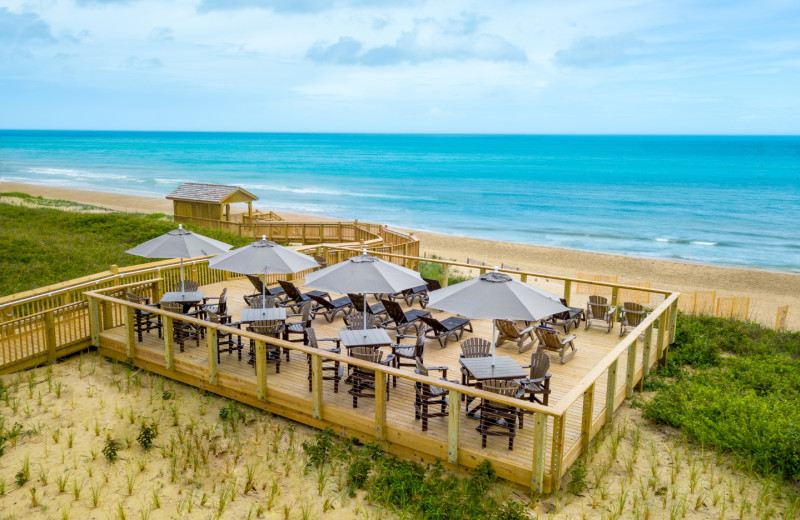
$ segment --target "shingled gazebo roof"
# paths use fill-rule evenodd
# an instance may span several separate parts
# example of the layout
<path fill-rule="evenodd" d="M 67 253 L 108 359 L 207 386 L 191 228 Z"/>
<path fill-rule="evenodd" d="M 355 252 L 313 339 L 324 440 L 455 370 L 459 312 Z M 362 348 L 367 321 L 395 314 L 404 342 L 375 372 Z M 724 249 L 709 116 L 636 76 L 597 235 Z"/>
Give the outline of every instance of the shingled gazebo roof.
<path fill-rule="evenodd" d="M 193 201 L 222 204 L 232 202 L 241 202 L 258 200 L 258 197 L 238 186 L 223 185 L 199 183 L 185 183 L 166 196 L 167 199 L 173 200 Z"/>

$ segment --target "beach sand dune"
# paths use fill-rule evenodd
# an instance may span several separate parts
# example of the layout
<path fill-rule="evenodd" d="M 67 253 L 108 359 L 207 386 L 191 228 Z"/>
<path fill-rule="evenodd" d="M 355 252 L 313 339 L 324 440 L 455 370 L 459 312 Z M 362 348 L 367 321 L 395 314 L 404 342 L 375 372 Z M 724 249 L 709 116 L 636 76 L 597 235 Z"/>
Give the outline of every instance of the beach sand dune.
<path fill-rule="evenodd" d="M 607 275 L 618 275 L 621 282 L 650 282 L 652 287 L 681 291 L 685 293 L 696 291 L 716 291 L 719 297 L 750 297 L 750 318 L 774 328 L 778 307 L 789 305 L 788 328 L 800 331 L 800 275 L 759 270 L 723 267 L 700 264 L 624 256 L 479 239 L 460 236 L 435 234 L 410 230 L 421 239 L 421 252 L 463 262 L 468 258 L 478 259 L 490 265 L 512 265 L 524 270 L 564 276 L 575 276 L 579 273 Z M 23 192 L 48 198 L 63 199 L 106 207 L 115 211 L 151 213 L 155 212 L 172 213 L 172 203 L 167 199 L 4 182 L 0 186 L 2 192 Z M 324 221 L 324 218 L 280 212 L 285 219 L 306 221 Z"/>

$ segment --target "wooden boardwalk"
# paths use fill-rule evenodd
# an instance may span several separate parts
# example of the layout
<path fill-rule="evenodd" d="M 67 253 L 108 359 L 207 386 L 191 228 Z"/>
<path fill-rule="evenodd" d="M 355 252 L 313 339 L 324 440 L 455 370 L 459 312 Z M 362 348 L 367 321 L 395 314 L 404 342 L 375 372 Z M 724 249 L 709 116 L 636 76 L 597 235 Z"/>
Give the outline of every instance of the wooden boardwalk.
<path fill-rule="evenodd" d="M 273 364 L 267 366 L 266 400 L 258 401 L 256 373 L 253 365 L 248 364 L 247 345 L 240 362 L 235 354 L 222 353 L 216 386 L 208 383 L 209 357 L 205 339 L 196 347 L 194 340 L 188 342 L 185 352 L 181 353 L 176 344 L 174 370 L 165 369 L 164 342 L 152 331 L 135 345 L 134 363 L 154 372 L 252 404 L 317 427 L 332 426 L 341 435 L 369 439 L 375 435 L 375 402 L 371 399 L 359 399 L 357 408 L 353 408 L 348 384 L 340 383 L 339 393 L 333 393 L 333 381 L 324 381 L 321 410 L 317 420 L 312 412 L 314 404 L 308 383 L 308 365 L 304 352 L 291 352 L 291 362 L 282 361 L 278 375 Z M 383 438 L 389 450 L 407 458 L 429 461 L 438 458 L 448 461 L 448 417 L 429 419 L 429 431 L 422 433 L 420 421 L 414 419 L 414 389 L 412 381 L 398 377 L 396 387 L 390 387 Z M 535 449 L 533 416 L 526 415 L 524 428 L 518 431 L 512 452 L 507 449 L 507 438 L 489 437 L 487 448 L 481 448 L 481 438 L 476 429 L 478 421 L 466 417 L 462 401 L 458 421 L 458 465 L 473 467 L 487 457 L 502 477 L 526 486 L 530 486 L 532 473 L 531 463 Z M 570 332 L 577 334 L 576 344 L 579 350 L 571 361 L 561 366 L 556 354 L 551 353 L 551 407 L 557 405 L 620 341 L 618 323 L 609 335 L 596 327 L 586 331 L 581 327 Z M 426 365 L 447 365 L 449 379 L 460 380 L 459 360 L 459 342 L 452 341 L 442 350 L 436 340 L 427 340 L 424 357 Z M 237 320 L 244 305 L 242 295 L 253 292 L 250 282 L 243 278 L 202 287 L 207 296 L 216 295 L 227 286 L 229 313 Z M 565 417 L 563 451 L 567 454 L 580 449 L 582 425 L 583 398 L 579 397 L 570 407 Z M 100 350 L 104 355 L 127 360 L 126 327 L 120 326 L 100 332 Z M 594 386 L 593 424 L 605 413 L 607 374 L 606 370 Z M 318 337 L 335 337 L 344 324 L 340 316 L 329 324 L 322 315 L 312 323 Z M 521 365 L 529 365 L 531 351 L 518 355 L 515 344 L 507 343 L 497 348 L 497 355 L 510 356 Z M 463 339 L 471 337 L 491 338 L 491 321 L 475 320 L 473 333 L 466 332 Z M 625 398 L 625 369 L 617 371 L 615 402 Z M 547 428 L 545 443 L 546 474 L 550 473 L 553 428 Z M 638 340 L 636 352 L 636 374 L 642 371 L 642 341 Z M 433 310 L 433 316 L 443 320 L 448 314 Z M 651 362 L 657 357 L 654 347 L 650 352 Z"/>

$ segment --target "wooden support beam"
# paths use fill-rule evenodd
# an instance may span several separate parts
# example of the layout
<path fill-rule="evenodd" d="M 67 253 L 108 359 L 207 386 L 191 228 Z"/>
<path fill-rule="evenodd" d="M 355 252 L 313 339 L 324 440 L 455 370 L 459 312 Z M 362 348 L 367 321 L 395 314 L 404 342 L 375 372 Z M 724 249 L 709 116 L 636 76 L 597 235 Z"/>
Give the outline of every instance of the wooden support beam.
<path fill-rule="evenodd" d="M 311 356 L 311 375 L 312 379 L 311 383 L 312 389 L 312 416 L 316 419 L 321 419 L 322 417 L 323 385 L 322 357 L 315 354 Z"/>
<path fill-rule="evenodd" d="M 669 308 L 666 308 L 659 318 L 659 324 L 657 336 L 656 350 L 657 354 L 657 362 L 663 366 L 665 365 L 665 352 L 666 332 L 669 327 Z"/>
<path fill-rule="evenodd" d="M 547 415 L 540 412 L 534 412 L 534 419 L 533 442 L 532 470 L 531 483 L 531 496 L 535 497 L 544 493 L 544 474 L 546 454 Z"/>
<path fill-rule="evenodd" d="M 564 291 L 563 296 L 568 306 L 570 305 L 571 297 L 571 289 L 572 281 L 570 280 L 565 280 L 564 283 Z"/>
<path fill-rule="evenodd" d="M 559 416 L 554 416 L 553 425 L 551 457 L 551 491 L 555 492 L 559 490 L 561 477 L 564 471 L 563 464 L 563 459 L 564 447 L 566 414 Z"/>
<path fill-rule="evenodd" d="M 594 383 L 588 387 L 583 396 L 583 404 L 581 422 L 581 452 L 585 454 L 588 452 L 591 436 L 591 428 L 593 420 L 593 413 L 595 386 L 595 383 Z"/>
<path fill-rule="evenodd" d="M 636 358 L 638 342 L 638 340 L 631 343 L 628 349 L 626 372 L 626 398 L 630 398 L 633 396 Z"/>
<path fill-rule="evenodd" d="M 616 359 L 609 367 L 608 372 L 606 396 L 606 409 L 605 411 L 606 423 L 610 425 L 613 421 L 613 417 L 616 393 L 617 373 L 618 369 L 619 359 Z"/>
<path fill-rule="evenodd" d="M 450 389 L 449 394 L 448 421 L 448 462 L 454 465 L 458 463 L 459 445 L 460 419 L 460 392 Z"/>
<path fill-rule="evenodd" d="M 48 364 L 54 363 L 56 359 L 56 343 L 55 322 L 54 311 L 50 310 L 44 314 L 45 333 L 46 351 L 47 355 L 46 359 Z"/>
<path fill-rule="evenodd" d="M 256 371 L 257 389 L 257 396 L 259 400 L 264 401 L 266 400 L 267 381 L 267 360 L 266 345 L 263 340 L 255 340 Z"/>
<path fill-rule="evenodd" d="M 163 337 L 165 353 L 165 368 L 168 370 L 174 370 L 174 327 L 173 318 L 169 316 L 162 316 Z"/>
<path fill-rule="evenodd" d="M 206 326 L 206 339 L 208 347 L 208 361 L 209 383 L 213 385 L 217 385 L 218 377 L 218 338 L 216 329 L 210 326 Z"/>
<path fill-rule="evenodd" d="M 89 299 L 89 327 L 92 338 L 92 347 L 100 347 L 100 305 L 98 301 L 90 296 Z"/>
<path fill-rule="evenodd" d="M 670 326 L 668 330 L 669 335 L 668 346 L 674 343 L 675 339 L 677 318 L 678 310 L 678 298 L 670 305 Z"/>
<path fill-rule="evenodd" d="M 375 438 L 379 440 L 384 440 L 386 433 L 386 387 L 387 377 L 385 372 L 375 371 Z"/>
<path fill-rule="evenodd" d="M 136 340 L 134 326 L 135 319 L 134 316 L 134 308 L 125 305 L 124 310 L 124 317 L 126 345 L 126 354 L 129 359 L 133 359 L 135 356 Z"/>
<path fill-rule="evenodd" d="M 520 281 L 524 283 L 527 283 L 527 274 L 524 273 L 520 275 Z"/>
<path fill-rule="evenodd" d="M 653 330 L 653 325 L 649 325 L 645 331 L 645 336 L 643 344 L 643 352 L 642 357 L 643 361 L 642 372 L 642 376 L 639 383 L 639 390 L 642 390 L 645 379 L 649 373 Z"/>

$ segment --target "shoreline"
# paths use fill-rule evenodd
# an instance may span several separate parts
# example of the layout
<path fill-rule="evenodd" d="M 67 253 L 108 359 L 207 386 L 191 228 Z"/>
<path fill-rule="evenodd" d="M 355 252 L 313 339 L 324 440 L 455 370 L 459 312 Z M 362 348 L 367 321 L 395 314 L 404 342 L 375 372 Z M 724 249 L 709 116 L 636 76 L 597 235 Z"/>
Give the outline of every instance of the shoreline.
<path fill-rule="evenodd" d="M 421 252 L 463 262 L 468 258 L 474 258 L 492 265 L 504 264 L 543 274 L 576 276 L 580 273 L 619 276 L 621 282 L 651 282 L 652 287 L 688 292 L 716 290 L 719 297 L 750 296 L 750 318 L 774 328 L 777 308 L 789 304 L 788 329 L 800 330 L 800 274 L 785 272 L 752 269 L 611 254 L 482 239 L 464 236 L 433 233 L 396 226 L 392 226 L 412 233 L 421 240 Z M 90 191 L 50 186 L 14 183 L 2 181 L 0 185 L 0 192 L 22 192 L 49 198 L 57 198 L 105 207 L 115 211 L 172 214 L 172 203 L 165 199 L 116 193 Z M 309 222 L 331 221 L 336 219 L 280 211 L 281 215 L 291 220 L 303 220 Z"/>

